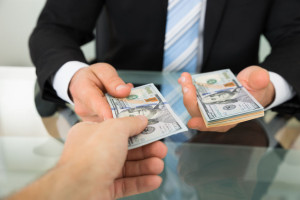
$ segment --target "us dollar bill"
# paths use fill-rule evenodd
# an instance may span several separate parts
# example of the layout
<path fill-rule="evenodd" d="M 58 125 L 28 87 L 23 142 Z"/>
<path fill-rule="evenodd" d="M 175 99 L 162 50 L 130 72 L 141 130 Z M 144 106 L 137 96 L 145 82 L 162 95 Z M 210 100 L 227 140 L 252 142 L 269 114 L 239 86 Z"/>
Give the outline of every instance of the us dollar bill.
<path fill-rule="evenodd" d="M 129 149 L 136 148 L 150 143 L 159 140 L 168 136 L 182 132 L 187 131 L 187 128 L 175 113 L 167 102 L 155 86 L 154 84 L 149 84 L 138 87 L 132 89 L 130 95 L 126 98 L 115 98 L 106 93 L 107 100 L 111 108 L 114 118 L 118 118 L 122 117 L 142 115 L 146 116 L 148 119 L 148 125 L 144 131 L 140 134 L 136 136 L 131 137 L 128 142 Z"/>
<path fill-rule="evenodd" d="M 264 108 L 260 104 L 242 85 L 236 78 L 229 68 L 222 70 L 211 72 L 206 73 L 196 74 L 192 76 L 193 82 L 196 88 L 198 104 L 200 110 L 204 119 L 206 126 L 209 127 L 225 126 L 226 125 L 233 124 L 263 116 L 264 114 Z"/>

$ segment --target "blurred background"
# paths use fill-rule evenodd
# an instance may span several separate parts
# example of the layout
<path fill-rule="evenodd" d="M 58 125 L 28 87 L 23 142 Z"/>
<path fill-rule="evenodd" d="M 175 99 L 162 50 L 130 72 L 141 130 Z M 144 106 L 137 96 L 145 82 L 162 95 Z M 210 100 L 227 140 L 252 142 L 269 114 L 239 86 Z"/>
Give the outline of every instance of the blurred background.
<path fill-rule="evenodd" d="M 28 46 L 28 39 L 36 23 L 38 17 L 46 1 L 47 0 L 0 0 L 0 53 L 0 66 L 31 66 L 33 65 L 30 59 L 29 51 Z M 95 43 L 91 42 L 82 47 L 82 48 L 88 60 L 89 60 L 95 57 L 95 51 L 94 53 Z"/>

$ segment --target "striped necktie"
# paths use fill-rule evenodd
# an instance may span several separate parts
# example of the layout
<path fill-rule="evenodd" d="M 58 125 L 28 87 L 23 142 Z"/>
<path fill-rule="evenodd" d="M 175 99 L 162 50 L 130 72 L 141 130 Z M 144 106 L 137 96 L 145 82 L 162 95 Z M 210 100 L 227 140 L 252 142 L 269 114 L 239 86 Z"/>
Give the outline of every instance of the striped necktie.
<path fill-rule="evenodd" d="M 201 12 L 202 4 L 202 0 L 169 0 L 166 30 L 164 52 L 164 56 L 163 71 L 168 72 L 175 71 L 184 72 L 182 71 L 192 72 L 196 72 L 197 62 L 197 55 L 199 43 L 199 24 Z"/>
<path fill-rule="evenodd" d="M 193 73 L 196 72 L 199 41 L 199 37 L 200 19 L 203 1 L 204 0 L 169 0 L 168 9 L 165 40 L 164 53 L 164 63 L 163 72 L 181 72 L 185 71 Z M 175 89 L 173 88 L 178 86 L 177 79 L 174 79 L 174 81 L 164 80 L 166 84 L 162 84 L 161 91 L 177 114 L 181 117 L 181 119 L 187 120 L 189 116 L 182 102 L 182 99 L 178 93 L 181 93 L 181 87 Z M 171 74 L 164 79 L 173 79 Z"/>
<path fill-rule="evenodd" d="M 202 0 L 169 0 L 166 30 L 164 52 L 163 72 L 172 72 L 176 71 L 181 72 L 185 71 L 190 72 L 195 72 L 197 65 L 197 57 L 199 42 L 199 29 L 202 4 Z M 170 186 L 171 192 L 167 195 L 170 199 L 179 200 L 183 196 L 182 191 L 172 189 L 180 186 L 176 185 L 180 180 L 174 181 L 178 178 L 177 169 L 177 165 L 178 159 L 176 154 L 175 154 L 178 143 L 173 142 L 186 142 L 191 136 L 191 132 L 184 132 L 184 133 L 173 135 L 164 139 L 167 144 L 170 153 L 166 156 L 165 161 L 170 168 L 167 170 L 168 174 L 168 178 L 165 185 Z M 186 123 L 189 119 L 189 115 L 183 104 L 182 96 L 177 94 L 181 94 L 181 87 L 177 84 L 178 74 L 176 76 L 173 72 L 168 74 L 165 74 L 161 91 L 177 115 Z"/>

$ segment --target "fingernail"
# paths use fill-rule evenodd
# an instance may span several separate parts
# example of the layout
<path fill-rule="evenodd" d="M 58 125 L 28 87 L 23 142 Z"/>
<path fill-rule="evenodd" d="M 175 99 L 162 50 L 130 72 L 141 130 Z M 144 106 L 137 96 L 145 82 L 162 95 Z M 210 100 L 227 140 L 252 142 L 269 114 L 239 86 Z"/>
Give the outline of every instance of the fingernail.
<path fill-rule="evenodd" d="M 127 88 L 127 86 L 125 85 L 120 85 L 116 87 L 117 92 L 118 91 L 124 89 L 122 88 Z"/>
<path fill-rule="evenodd" d="M 186 79 L 185 77 L 181 77 L 180 80 L 181 83 L 183 83 L 187 80 Z"/>
<path fill-rule="evenodd" d="M 186 93 L 190 90 L 186 87 L 183 88 L 183 93 Z"/>
<path fill-rule="evenodd" d="M 146 117 L 142 115 L 138 115 L 137 117 L 144 121 L 147 121 L 148 120 L 147 117 Z"/>
<path fill-rule="evenodd" d="M 102 114 L 103 118 L 104 122 L 105 121 L 109 119 L 107 116 L 103 115 Z"/>

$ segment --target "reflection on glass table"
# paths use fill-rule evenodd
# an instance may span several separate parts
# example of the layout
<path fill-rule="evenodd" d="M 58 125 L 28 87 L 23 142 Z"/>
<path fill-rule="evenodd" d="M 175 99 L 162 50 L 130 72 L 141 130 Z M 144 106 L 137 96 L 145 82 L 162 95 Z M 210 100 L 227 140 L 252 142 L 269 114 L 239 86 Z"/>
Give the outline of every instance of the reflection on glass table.
<path fill-rule="evenodd" d="M 210 200 L 245 199 L 273 199 L 287 199 L 296 200 L 300 199 L 300 155 L 300 128 L 300 124 L 298 120 L 290 116 L 281 115 L 267 110 L 265 117 L 240 124 L 226 133 L 208 132 L 198 132 L 193 130 L 168 137 L 163 140 L 169 148 L 167 157 L 165 159 L 165 169 L 161 175 L 164 180 L 160 188 L 152 192 L 123 199 L 173 199 L 206 199 Z M 51 167 L 58 158 L 67 133 L 71 126 L 80 120 L 70 106 L 58 107 L 54 105 L 55 109 L 53 113 L 48 115 L 42 115 L 40 119 L 49 137 L 43 139 L 33 145 L 33 141 L 38 141 L 32 137 L 22 138 L 6 137 L 0 136 L 0 178 L 0 196 L 8 193 L 37 178 Z M 183 107 L 181 89 L 176 80 L 181 74 L 173 73 L 166 74 L 158 72 L 126 71 L 119 71 L 119 75 L 127 82 L 131 82 L 136 86 L 153 82 L 163 94 L 174 110 L 185 123 L 189 120 L 189 116 Z M 22 156 L 26 165 L 21 165 L 14 160 L 18 154 Z M 17 177 L 26 177 L 28 181 L 19 181 Z M 34 85 L 34 79 L 32 84 L 27 88 L 33 91 Z M 15 143 L 20 145 L 15 147 L 10 145 Z M 19 115 L 24 111 L 18 109 Z M 35 156 L 30 158 L 29 153 Z M 34 162 L 34 166 L 29 163 Z M 33 101 L 32 95 L 30 101 Z"/>
<path fill-rule="evenodd" d="M 183 143 L 177 142 L 166 142 L 169 152 L 165 160 L 165 169 L 162 175 L 164 179 L 163 185 L 157 190 L 151 193 L 130 197 L 125 199 L 152 199 L 154 195 L 158 199 L 210 199 L 235 200 L 248 199 L 300 199 L 300 181 L 297 176 L 300 172 L 300 152 L 269 147 L 269 143 L 267 135 L 264 129 L 256 119 L 251 121 L 240 124 L 226 133 L 208 132 L 200 132 L 196 133 L 187 141 Z"/>

